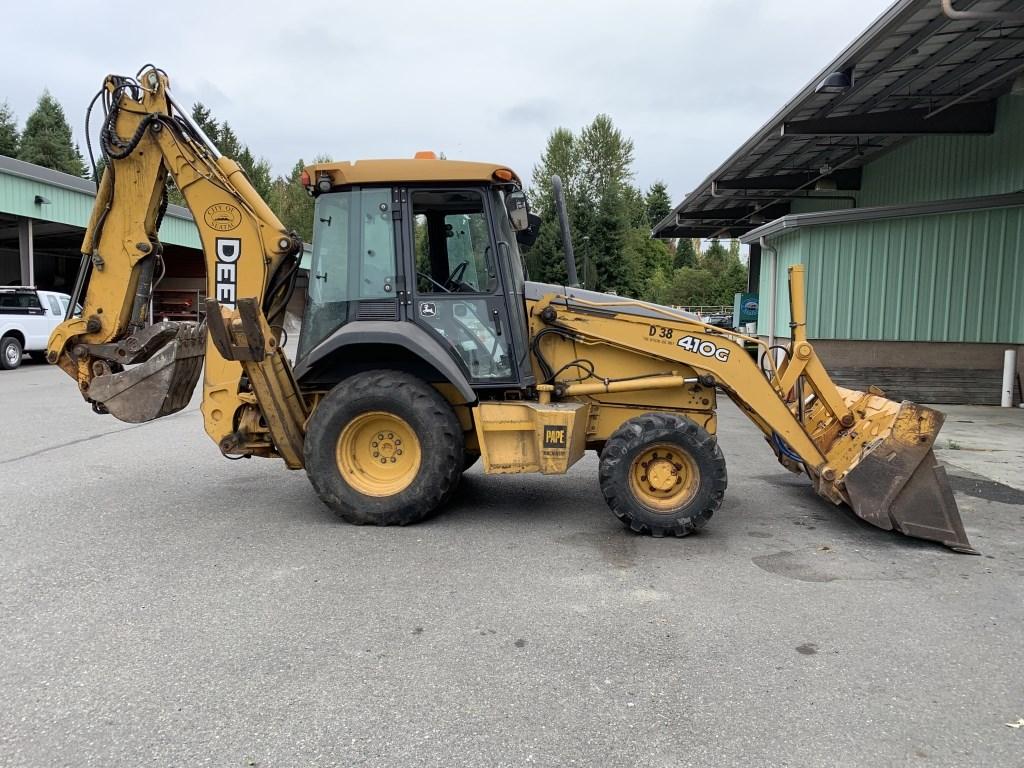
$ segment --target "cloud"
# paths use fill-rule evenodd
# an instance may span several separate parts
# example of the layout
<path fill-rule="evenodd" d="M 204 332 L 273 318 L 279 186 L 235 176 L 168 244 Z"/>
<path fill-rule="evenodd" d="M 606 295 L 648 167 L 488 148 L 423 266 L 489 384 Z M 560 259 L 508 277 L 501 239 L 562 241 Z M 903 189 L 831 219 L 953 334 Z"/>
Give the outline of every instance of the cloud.
<path fill-rule="evenodd" d="M 297 161 L 323 152 L 340 159 L 410 155 L 418 149 L 442 150 L 450 157 L 507 163 L 528 178 L 550 132 L 558 125 L 577 129 L 604 111 L 635 141 L 637 181 L 644 186 L 664 178 L 676 203 L 707 175 L 888 5 L 888 0 L 653 0 L 628 4 L 606 0 L 520 0 L 515 4 L 445 0 L 429 3 L 401 0 L 380 4 L 317 0 L 287 3 L 253 0 L 245 4 L 186 1 L 145 6 L 110 0 L 101 13 L 73 4 L 41 0 L 4 8 L 5 43 L 0 53 L 0 100 L 7 99 L 23 121 L 45 86 L 62 102 L 84 147 L 82 119 L 86 105 L 108 72 L 132 73 L 149 60 L 169 71 L 179 102 L 203 101 L 281 175 Z"/>

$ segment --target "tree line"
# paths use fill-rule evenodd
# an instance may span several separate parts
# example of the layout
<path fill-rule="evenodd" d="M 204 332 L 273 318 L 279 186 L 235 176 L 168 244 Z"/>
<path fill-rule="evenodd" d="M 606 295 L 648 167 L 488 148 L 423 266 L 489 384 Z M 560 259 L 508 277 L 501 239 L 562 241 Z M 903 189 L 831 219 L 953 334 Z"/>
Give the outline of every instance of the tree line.
<path fill-rule="evenodd" d="M 651 228 L 671 211 L 671 200 L 666 185 L 658 180 L 642 191 L 634 182 L 634 144 L 602 113 L 578 132 L 559 127 L 550 134 L 544 152 L 533 170 L 529 193 L 532 209 L 542 218 L 537 241 L 525 253 L 531 280 L 558 283 L 566 281 L 563 249 L 550 180 L 553 173 L 562 177 L 579 278 L 584 287 L 670 305 L 731 305 L 735 293 L 746 289 L 747 270 L 740 258 L 739 243 L 713 240 L 702 250 L 700 240 L 682 238 L 675 242 L 650 238 Z M 221 152 L 239 163 L 256 189 L 287 228 L 296 230 L 307 242 L 312 239 L 313 201 L 299 181 L 305 162 L 299 158 L 287 175 L 274 177 L 269 161 L 255 154 L 226 121 L 218 121 L 204 103 L 194 103 L 191 116 Z M 21 131 L 7 102 L 0 103 L 0 154 L 86 178 L 92 174 L 75 142 L 62 106 L 45 90 Z M 180 192 L 169 181 L 168 194 L 172 203 L 184 204 Z M 328 155 L 317 155 L 313 162 L 329 161 Z"/>
<path fill-rule="evenodd" d="M 659 180 L 643 191 L 634 184 L 634 144 L 617 129 L 609 116 L 601 114 L 578 132 L 559 127 L 551 133 L 539 162 L 534 166 L 530 191 L 531 209 L 541 217 L 540 234 L 526 256 L 531 279 L 556 283 L 566 280 L 564 253 L 550 179 L 555 173 L 562 179 L 578 275 L 583 287 L 670 305 L 732 305 L 735 293 L 746 289 L 747 270 L 740 258 L 739 243 L 714 240 L 702 252 L 700 240 L 683 238 L 675 242 L 650 238 L 651 228 L 671 212 L 671 200 L 666 185 Z"/>
<path fill-rule="evenodd" d="M 6 101 L 0 104 L 0 154 L 74 175 L 88 178 L 86 164 L 78 146 L 74 143 L 71 130 L 61 104 L 45 89 L 38 100 L 36 108 L 28 117 L 23 130 L 19 131 L 16 117 Z"/>
<path fill-rule="evenodd" d="M 103 170 L 103 159 L 96 156 L 97 168 L 95 173 L 88 165 L 73 137 L 63 106 L 45 89 L 33 111 L 26 120 L 23 129 L 19 130 L 17 118 L 6 101 L 0 103 L 0 154 L 80 177 L 97 181 Z M 204 131 L 220 152 L 238 162 L 248 176 L 254 187 L 279 217 L 286 228 L 296 230 L 307 242 L 312 239 L 313 201 L 301 184 L 300 175 L 305 163 L 300 157 L 287 176 L 273 176 L 270 164 L 265 158 L 256 156 L 240 139 L 227 121 L 218 122 L 204 104 L 197 102 L 192 107 L 192 118 Z M 184 205 L 184 198 L 169 179 L 168 194 L 170 202 Z M 318 155 L 313 162 L 329 161 L 328 156 Z"/>

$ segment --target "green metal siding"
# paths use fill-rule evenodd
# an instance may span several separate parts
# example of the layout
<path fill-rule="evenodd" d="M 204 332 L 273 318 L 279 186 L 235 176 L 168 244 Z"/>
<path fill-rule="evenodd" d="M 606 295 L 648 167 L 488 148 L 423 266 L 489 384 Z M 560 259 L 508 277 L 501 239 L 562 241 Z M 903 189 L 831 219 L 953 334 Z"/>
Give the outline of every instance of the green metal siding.
<path fill-rule="evenodd" d="M 87 226 L 94 202 L 94 195 L 87 192 L 67 188 L 15 175 L 0 172 L 0 212 L 42 221 L 54 222 L 83 228 Z M 200 249 L 201 243 L 193 220 L 167 215 L 162 223 L 160 234 L 161 240 L 167 243 Z M 37 194 L 44 197 L 51 202 L 45 205 L 36 205 L 34 201 Z"/>
<path fill-rule="evenodd" d="M 161 224 L 159 235 L 162 242 L 171 244 L 175 244 L 201 250 L 202 246 L 197 227 L 192 219 L 180 218 L 167 214 Z"/>
<path fill-rule="evenodd" d="M 807 226 L 779 234 L 767 243 L 778 249 L 778 336 L 788 336 L 787 266 L 801 261 L 807 265 L 808 333 L 811 338 L 897 341 L 934 341 L 1024 344 L 1024 208 L 1016 207 L 947 214 L 927 215 L 840 224 Z M 998 102 L 995 133 L 985 136 L 938 136 L 913 138 L 865 167 L 857 207 L 885 206 L 1011 193 L 1024 189 L 1024 95 L 1006 95 Z M 793 202 L 793 214 L 846 206 L 837 201 L 803 199 Z M 767 302 L 762 298 L 758 333 L 767 335 Z M 770 270 L 761 271 L 760 289 L 763 298 L 769 294 Z"/>
<path fill-rule="evenodd" d="M 83 227 L 87 224 L 93 205 L 94 196 L 85 193 L 11 175 L 0 173 L 0 212 L 41 220 Z M 52 202 L 48 205 L 35 205 L 34 200 L 36 195 L 41 195 Z"/>
<path fill-rule="evenodd" d="M 775 298 L 777 303 L 775 336 L 785 338 L 789 337 L 790 305 L 788 287 L 788 267 L 806 261 L 805 251 L 806 245 L 803 231 L 784 234 L 772 240 L 767 244 L 776 250 L 778 279 Z M 760 274 L 759 291 L 758 335 L 769 336 L 769 323 L 768 304 L 765 298 L 771 294 L 771 269 L 762 269 Z M 762 265 L 766 265 L 771 255 L 762 251 Z"/>
<path fill-rule="evenodd" d="M 804 253 L 808 271 L 808 333 L 811 338 L 920 341 L 1024 343 L 1024 208 L 1013 208 L 804 228 L 779 240 L 801 239 L 800 246 L 787 245 L 787 250 Z"/>
<path fill-rule="evenodd" d="M 998 101 L 995 132 L 991 135 L 933 136 L 919 137 L 911 140 L 865 166 L 863 173 L 862 188 L 858 196 L 860 207 L 880 206 L 1007 193 L 1024 189 L 1024 95 L 1006 95 Z"/>

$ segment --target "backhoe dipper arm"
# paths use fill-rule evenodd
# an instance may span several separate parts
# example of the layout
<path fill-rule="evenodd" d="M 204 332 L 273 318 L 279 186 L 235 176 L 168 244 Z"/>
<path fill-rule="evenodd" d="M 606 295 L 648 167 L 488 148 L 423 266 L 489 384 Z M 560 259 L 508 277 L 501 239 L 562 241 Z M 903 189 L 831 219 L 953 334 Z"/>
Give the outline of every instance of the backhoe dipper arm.
<path fill-rule="evenodd" d="M 102 94 L 107 111 L 100 139 L 106 165 L 82 246 L 83 259 L 68 317 L 51 335 L 47 357 L 76 379 L 84 397 L 98 410 L 128 421 L 145 421 L 180 410 L 188 403 L 206 353 L 202 411 L 207 432 L 225 451 L 225 441 L 238 447 L 238 453 L 275 455 L 273 441 L 262 438 L 263 450 L 237 446 L 240 423 L 258 423 L 258 395 L 242 384 L 243 367 L 234 356 L 222 354 L 206 334 L 206 323 L 148 323 L 152 290 L 163 274 L 163 249 L 157 235 L 166 204 L 166 177 L 170 173 L 193 215 L 204 253 L 212 324 L 242 333 L 236 305 L 245 302 L 260 311 L 248 315 L 264 325 L 266 338 L 260 338 L 268 356 L 276 351 L 280 324 L 294 281 L 303 244 L 298 236 L 286 230 L 234 161 L 219 154 L 202 132 L 173 101 L 164 71 L 149 67 L 136 79 L 108 75 Z"/>

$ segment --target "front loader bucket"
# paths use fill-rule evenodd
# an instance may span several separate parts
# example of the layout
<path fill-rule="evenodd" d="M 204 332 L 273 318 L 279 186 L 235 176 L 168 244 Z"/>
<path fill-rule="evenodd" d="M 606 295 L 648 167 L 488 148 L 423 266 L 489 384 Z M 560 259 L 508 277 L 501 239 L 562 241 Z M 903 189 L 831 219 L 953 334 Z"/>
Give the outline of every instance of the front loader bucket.
<path fill-rule="evenodd" d="M 206 333 L 206 323 L 181 323 L 174 337 L 145 361 L 116 373 L 98 376 L 91 381 L 86 394 L 89 399 L 102 405 L 108 412 L 119 420 L 131 423 L 142 423 L 177 412 L 187 405 L 195 388 L 204 360 Z"/>
<path fill-rule="evenodd" d="M 854 465 L 846 473 L 842 483 L 849 503 L 855 514 L 868 522 L 885 530 L 896 530 L 906 535 L 940 542 L 958 552 L 977 554 L 969 542 L 945 472 L 935 457 L 933 445 L 944 420 L 943 413 L 908 401 L 899 405 L 894 417 L 880 418 L 897 405 L 872 394 L 862 396 L 867 411 L 875 410 L 876 414 L 871 425 L 872 441 L 867 444 Z M 850 433 L 839 437 L 836 443 L 857 435 L 857 426 Z M 890 407 L 873 409 L 871 401 L 878 401 Z M 861 433 L 866 432 L 866 422 L 862 422 Z M 885 422 L 890 418 L 892 424 L 886 428 Z"/>

